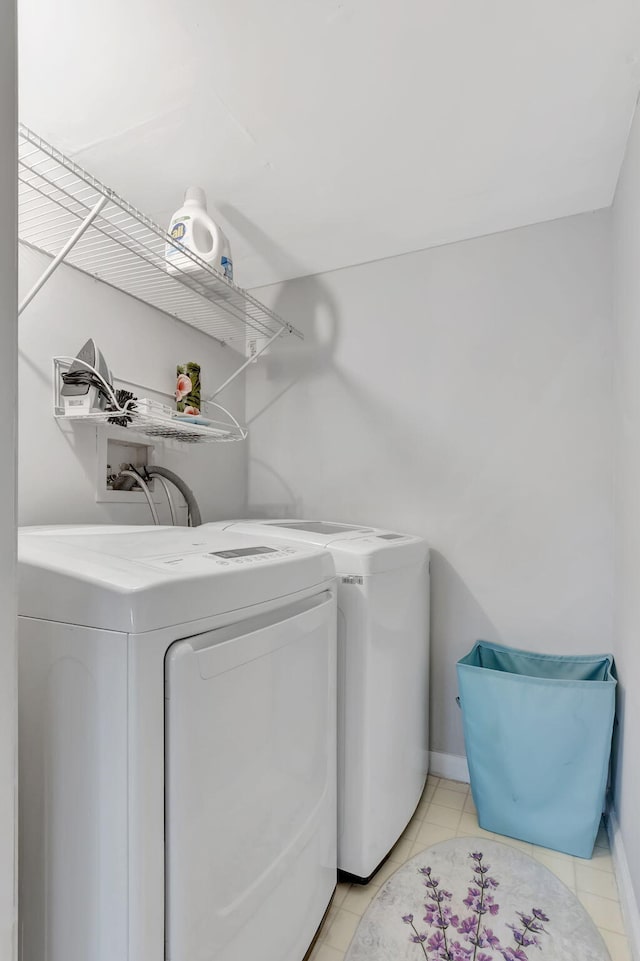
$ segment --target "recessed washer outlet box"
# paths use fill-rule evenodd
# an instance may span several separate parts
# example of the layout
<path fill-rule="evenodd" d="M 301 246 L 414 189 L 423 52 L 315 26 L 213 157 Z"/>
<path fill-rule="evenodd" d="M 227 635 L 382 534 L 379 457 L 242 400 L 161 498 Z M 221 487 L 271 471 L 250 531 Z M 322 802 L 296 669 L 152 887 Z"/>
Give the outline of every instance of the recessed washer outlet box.
<path fill-rule="evenodd" d="M 108 429 L 97 431 L 97 479 L 96 502 L 129 503 L 137 503 L 146 504 L 146 497 L 141 490 L 114 490 L 112 486 L 112 478 L 131 464 L 139 470 L 154 463 L 154 445 L 136 441 L 130 441 L 109 433 Z M 148 483 L 154 502 L 158 503 L 160 499 L 156 485 L 151 478 Z"/>

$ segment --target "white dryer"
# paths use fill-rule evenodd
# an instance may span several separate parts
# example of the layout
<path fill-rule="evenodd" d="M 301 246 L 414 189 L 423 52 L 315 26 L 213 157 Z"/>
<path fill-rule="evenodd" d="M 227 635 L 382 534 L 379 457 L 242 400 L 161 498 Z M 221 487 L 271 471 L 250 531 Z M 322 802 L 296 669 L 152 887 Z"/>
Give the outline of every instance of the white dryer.
<path fill-rule="evenodd" d="M 374 528 L 320 521 L 253 520 L 218 525 L 228 530 L 275 537 L 326 548 L 334 557 L 338 578 L 338 866 L 343 879 L 361 883 L 368 881 L 390 852 L 410 820 L 422 794 L 428 770 L 429 650 L 429 548 L 422 538 Z"/>
<path fill-rule="evenodd" d="M 23 961 L 228 961 L 301 961 L 327 909 L 336 882 L 335 577 L 330 553 L 300 543 L 267 543 L 259 534 L 244 537 L 208 528 L 109 528 L 22 529 L 19 536 L 20 600 L 19 643 L 20 775 L 20 956 Z"/>

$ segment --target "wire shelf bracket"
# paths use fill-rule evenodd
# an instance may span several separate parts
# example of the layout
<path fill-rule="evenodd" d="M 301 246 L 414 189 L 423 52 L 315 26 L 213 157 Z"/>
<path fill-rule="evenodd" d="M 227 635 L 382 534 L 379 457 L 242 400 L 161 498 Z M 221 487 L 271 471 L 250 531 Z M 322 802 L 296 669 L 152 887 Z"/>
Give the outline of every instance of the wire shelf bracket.
<path fill-rule="evenodd" d="M 269 338 L 261 348 L 256 351 L 213 393 L 207 399 L 204 403 L 209 403 L 213 402 L 214 398 L 219 394 L 245 370 L 250 364 L 254 363 L 261 354 L 266 351 L 271 344 L 284 333 L 285 328 L 283 327 Z"/>
<path fill-rule="evenodd" d="M 90 226 L 107 202 L 107 197 L 102 197 L 88 214 L 61 250 L 53 259 L 36 283 L 27 294 L 21 302 L 18 308 L 18 314 L 19 316 L 26 307 L 36 295 L 50 277 Z"/>
<path fill-rule="evenodd" d="M 277 338 L 284 334 L 303 337 L 300 331 L 254 297 L 218 272 L 119 195 L 21 123 L 18 130 L 19 238 L 21 242 L 54 258 L 20 304 L 19 312 L 23 312 L 62 261 L 162 311 L 246 355 L 248 333 L 266 343 L 211 396 L 217 395 Z M 166 258 L 167 244 L 180 252 L 179 264 L 168 265 Z"/>

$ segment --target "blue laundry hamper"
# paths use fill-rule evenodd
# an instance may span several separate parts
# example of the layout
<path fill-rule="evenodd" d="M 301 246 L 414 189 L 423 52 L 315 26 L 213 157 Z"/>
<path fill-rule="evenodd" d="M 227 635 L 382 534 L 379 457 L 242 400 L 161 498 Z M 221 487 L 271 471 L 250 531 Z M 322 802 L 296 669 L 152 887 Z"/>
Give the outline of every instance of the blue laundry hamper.
<path fill-rule="evenodd" d="M 584 858 L 591 858 L 605 800 L 615 709 L 616 678 L 612 655 L 565 656 L 530 653 L 479 640 L 470 652 L 456 664 L 472 793 L 481 828 Z"/>

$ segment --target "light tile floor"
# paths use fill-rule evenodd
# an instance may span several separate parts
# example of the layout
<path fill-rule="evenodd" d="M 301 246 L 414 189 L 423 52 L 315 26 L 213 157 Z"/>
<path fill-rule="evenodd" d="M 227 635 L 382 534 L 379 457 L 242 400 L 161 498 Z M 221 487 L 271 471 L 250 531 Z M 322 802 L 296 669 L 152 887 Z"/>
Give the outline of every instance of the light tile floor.
<path fill-rule="evenodd" d="M 486 832 L 479 827 L 468 784 L 441 779 L 429 776 L 424 793 L 413 818 L 385 864 L 367 886 L 339 884 L 326 920 L 309 961 L 342 961 L 362 915 L 381 886 L 404 862 L 432 844 L 458 836 L 491 837 L 518 848 L 537 859 L 559 877 L 578 897 L 599 929 L 608 948 L 612 961 L 632 961 L 622 918 L 607 836 L 603 826 L 600 830 L 592 859 L 588 861 L 548 850 L 534 845 Z"/>

